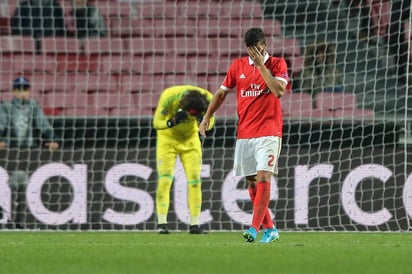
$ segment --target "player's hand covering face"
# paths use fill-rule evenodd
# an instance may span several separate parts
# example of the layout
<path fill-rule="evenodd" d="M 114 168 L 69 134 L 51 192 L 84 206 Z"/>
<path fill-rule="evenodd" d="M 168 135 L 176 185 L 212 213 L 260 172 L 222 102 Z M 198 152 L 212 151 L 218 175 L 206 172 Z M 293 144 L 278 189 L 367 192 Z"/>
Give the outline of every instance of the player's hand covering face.
<path fill-rule="evenodd" d="M 259 66 L 264 64 L 264 58 L 266 50 L 266 45 L 267 44 L 259 42 L 256 46 L 247 47 L 247 50 L 250 57 L 256 66 Z"/>

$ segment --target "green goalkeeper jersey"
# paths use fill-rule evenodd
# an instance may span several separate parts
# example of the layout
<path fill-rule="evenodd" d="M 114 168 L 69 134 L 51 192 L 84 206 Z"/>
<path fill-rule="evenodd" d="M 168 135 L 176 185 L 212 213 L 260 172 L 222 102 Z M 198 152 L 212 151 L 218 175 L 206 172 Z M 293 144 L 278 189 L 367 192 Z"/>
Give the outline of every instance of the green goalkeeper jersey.
<path fill-rule="evenodd" d="M 198 119 L 202 117 L 190 116 L 183 122 L 171 128 L 168 128 L 167 123 L 179 109 L 180 102 L 185 95 L 190 90 L 197 90 L 202 94 L 206 95 L 208 101 L 212 101 L 213 94 L 207 90 L 193 85 L 178 85 L 167 88 L 163 91 L 160 97 L 155 113 L 153 121 L 153 125 L 159 135 L 179 139 L 187 139 L 194 136 L 198 137 L 199 128 L 198 127 Z M 210 120 L 209 130 L 213 127 L 215 120 L 213 116 Z"/>

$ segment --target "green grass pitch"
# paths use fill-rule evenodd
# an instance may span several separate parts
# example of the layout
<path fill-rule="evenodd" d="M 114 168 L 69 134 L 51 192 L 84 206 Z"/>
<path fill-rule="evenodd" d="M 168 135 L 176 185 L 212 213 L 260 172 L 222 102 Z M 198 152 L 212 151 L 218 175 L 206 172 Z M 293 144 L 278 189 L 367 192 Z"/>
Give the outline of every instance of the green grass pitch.
<path fill-rule="evenodd" d="M 333 274 L 350 273 L 375 274 L 380 273 L 395 274 L 412 273 L 412 233 L 337 233 L 305 232 L 281 232 L 280 241 L 269 244 L 245 243 L 240 232 L 214 232 L 204 235 L 191 235 L 186 232 L 176 232 L 169 235 L 159 235 L 154 232 L 56 232 L 49 231 L 29 232 L 5 231 L 0 233 L 0 274 L 28 273 L 33 274 L 64 274 L 68 273 L 79 274 L 130 273 L 155 274 L 185 274 L 208 273 L 212 274 L 229 273 L 267 274 L 277 273 L 316 274 L 329 273 Z"/>

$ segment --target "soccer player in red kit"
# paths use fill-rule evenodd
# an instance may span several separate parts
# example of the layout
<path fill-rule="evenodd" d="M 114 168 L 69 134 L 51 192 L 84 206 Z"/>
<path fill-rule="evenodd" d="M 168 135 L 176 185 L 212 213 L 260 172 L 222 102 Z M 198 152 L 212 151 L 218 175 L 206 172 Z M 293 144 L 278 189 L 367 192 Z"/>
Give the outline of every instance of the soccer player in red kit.
<path fill-rule="evenodd" d="M 235 176 L 245 176 L 248 184 L 248 189 L 253 206 L 253 216 L 250 228 L 244 232 L 243 236 L 247 242 L 254 242 L 262 225 L 265 232 L 259 242 L 269 243 L 279 239 L 279 234 L 272 219 L 268 208 L 270 200 L 270 184 L 272 175 L 276 175 L 279 155 L 281 149 L 283 120 L 280 99 L 287 89 L 289 81 L 288 70 L 285 59 L 271 56 L 266 52 L 266 40 L 263 30 L 259 28 L 251 28 L 245 34 L 244 41 L 247 48 L 248 56 L 234 60 L 229 68 L 222 84 L 216 91 L 199 127 L 201 136 L 205 137 L 211 118 L 224 101 L 228 93 L 235 89 L 236 91 L 238 123 L 237 130 L 237 136 L 233 168 Z"/>

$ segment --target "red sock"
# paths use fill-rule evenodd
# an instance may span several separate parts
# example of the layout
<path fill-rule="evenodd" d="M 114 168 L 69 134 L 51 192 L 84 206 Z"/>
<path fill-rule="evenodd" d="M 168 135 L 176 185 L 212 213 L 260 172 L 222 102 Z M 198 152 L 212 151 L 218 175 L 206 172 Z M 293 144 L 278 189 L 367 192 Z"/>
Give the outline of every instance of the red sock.
<path fill-rule="evenodd" d="M 254 204 L 252 223 L 252 227 L 254 227 L 258 232 L 265 216 L 268 212 L 268 207 L 270 199 L 270 183 L 266 182 L 258 182 L 256 188 L 256 192 Z"/>
<path fill-rule="evenodd" d="M 267 209 L 264 216 L 262 223 L 264 229 L 272 229 L 274 226 L 273 219 L 272 221 L 269 209 Z M 254 205 L 254 203 L 256 195 L 256 187 L 248 187 L 249 195 L 253 205 Z"/>

